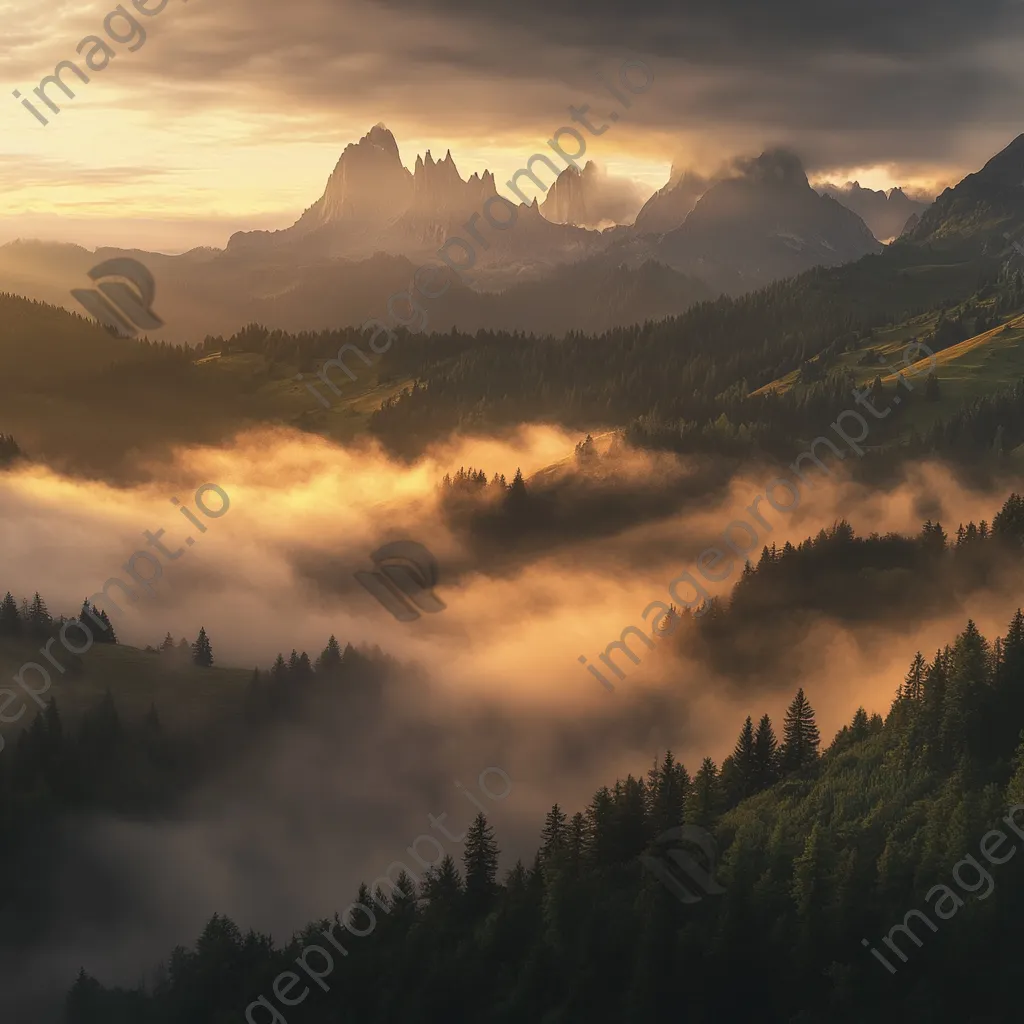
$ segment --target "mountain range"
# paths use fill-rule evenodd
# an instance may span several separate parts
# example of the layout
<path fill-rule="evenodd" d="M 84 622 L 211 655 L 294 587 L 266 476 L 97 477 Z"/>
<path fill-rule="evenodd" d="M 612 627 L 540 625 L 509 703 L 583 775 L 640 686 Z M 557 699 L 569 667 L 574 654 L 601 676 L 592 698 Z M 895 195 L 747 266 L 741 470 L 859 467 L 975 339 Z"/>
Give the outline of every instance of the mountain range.
<path fill-rule="evenodd" d="M 468 271 L 430 306 L 428 330 L 501 328 L 553 333 L 572 328 L 594 331 L 681 312 L 702 298 L 742 293 L 817 266 L 834 266 L 881 250 L 877 238 L 847 203 L 813 191 L 798 157 L 783 150 L 736 162 L 730 172 L 711 180 L 674 168 L 669 183 L 641 206 L 638 189 L 588 163 L 581 171 L 570 164 L 556 177 L 542 203 L 499 203 L 495 177 L 489 170 L 463 179 L 449 150 L 439 161 L 428 151 L 406 168 L 393 134 L 381 123 L 344 149 L 319 198 L 285 230 L 236 232 L 224 249 L 202 248 L 172 256 L 140 250 L 104 249 L 91 252 L 78 246 L 20 241 L 0 247 L 0 289 L 78 310 L 69 294 L 101 260 L 125 256 L 144 262 L 158 283 L 156 309 L 167 324 L 155 337 L 196 343 L 208 334 L 228 334 L 251 321 L 291 331 L 326 329 L 385 317 L 389 297 L 408 289 L 417 264 L 438 264 L 438 249 L 456 237 L 472 247 L 472 256 L 452 241 L 446 254 Z M 510 229 L 497 230 L 479 215 L 489 199 L 492 208 L 516 217 Z"/>
<path fill-rule="evenodd" d="M 830 184 L 823 185 L 818 189 L 822 194 L 827 195 L 854 212 L 861 218 L 879 241 L 887 242 L 900 236 L 912 218 L 920 216 L 929 204 L 909 197 L 901 188 L 893 188 L 888 192 L 864 188 L 855 180 L 841 187 Z"/>

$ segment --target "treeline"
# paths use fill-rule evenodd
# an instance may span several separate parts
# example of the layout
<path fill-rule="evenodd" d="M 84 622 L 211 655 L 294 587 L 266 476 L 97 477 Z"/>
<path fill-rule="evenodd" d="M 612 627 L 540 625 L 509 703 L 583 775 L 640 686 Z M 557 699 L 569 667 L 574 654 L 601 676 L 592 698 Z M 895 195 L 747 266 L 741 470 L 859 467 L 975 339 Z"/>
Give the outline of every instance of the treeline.
<path fill-rule="evenodd" d="M 62 628 L 83 621 L 89 629 L 95 643 L 117 644 L 117 637 L 107 613 L 85 599 L 77 618 L 69 618 L 63 615 L 54 617 L 39 592 L 35 592 L 31 601 L 23 597 L 19 603 L 8 590 L 0 603 L 0 638 L 34 644 L 44 644 L 51 639 L 60 640 Z M 69 658 L 72 669 L 78 672 L 81 668 L 81 658 L 70 650 L 68 646 L 76 646 L 81 640 L 80 634 L 74 634 L 70 645 L 64 644 L 64 654 Z"/>
<path fill-rule="evenodd" d="M 755 436 L 765 426 L 771 429 L 772 402 L 746 401 L 749 392 L 821 356 L 826 361 L 864 343 L 870 331 L 927 312 L 1021 289 L 1019 277 L 1010 280 L 996 263 L 926 268 L 923 256 L 906 247 L 839 268 L 820 268 L 745 296 L 700 303 L 681 316 L 589 337 L 571 334 L 561 339 L 498 339 L 465 346 L 461 352 L 434 357 L 427 366 L 395 344 L 392 365 L 417 378 L 417 385 L 384 405 L 371 419 L 371 430 L 396 448 L 417 439 L 468 427 L 498 427 L 517 422 L 549 419 L 570 425 L 629 423 L 646 416 L 649 430 L 680 431 L 679 424 L 695 423 L 698 431 L 723 415 Z M 414 343 L 411 350 L 431 352 L 436 336 Z M 717 450 L 711 445 L 695 446 L 688 450 Z"/>
<path fill-rule="evenodd" d="M 848 522 L 841 520 L 798 544 L 764 545 L 756 562 L 747 562 L 727 596 L 711 598 L 694 609 L 676 611 L 680 621 L 672 639 L 681 652 L 730 679 L 760 678 L 798 665 L 800 645 L 823 619 L 852 630 L 869 629 L 876 636 L 899 632 L 924 619 L 945 614 L 980 593 L 1012 585 L 1013 576 L 1024 564 L 1024 497 L 1013 493 L 989 521 L 958 523 L 949 537 L 941 523 L 928 520 L 915 537 L 896 533 L 858 536 Z"/>

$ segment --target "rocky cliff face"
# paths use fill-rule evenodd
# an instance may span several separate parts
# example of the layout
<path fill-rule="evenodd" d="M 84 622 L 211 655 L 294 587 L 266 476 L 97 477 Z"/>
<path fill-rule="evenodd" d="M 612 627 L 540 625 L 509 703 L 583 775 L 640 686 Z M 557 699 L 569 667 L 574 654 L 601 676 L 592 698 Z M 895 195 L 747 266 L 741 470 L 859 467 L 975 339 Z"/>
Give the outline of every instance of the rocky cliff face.
<path fill-rule="evenodd" d="M 403 212 L 412 198 L 414 184 L 412 176 L 402 164 L 395 138 L 383 124 L 378 124 L 357 143 L 346 147 L 328 181 L 323 196 L 311 210 L 320 224 L 341 220 L 364 222 L 379 222 L 391 219 Z"/>
<path fill-rule="evenodd" d="M 636 217 L 635 229 L 638 234 L 663 234 L 680 227 L 711 183 L 707 179 L 690 171 L 678 172 L 673 166 L 669 183 L 650 198 Z"/>
<path fill-rule="evenodd" d="M 641 208 L 645 193 L 632 181 L 610 175 L 592 161 L 588 161 L 582 171 L 571 165 L 561 172 L 549 190 L 539 209 L 549 222 L 589 228 L 603 228 L 615 225 L 627 225 L 633 222 Z"/>
<path fill-rule="evenodd" d="M 592 222 L 587 202 L 588 192 L 590 192 L 597 176 L 597 167 L 592 161 L 588 161 L 582 172 L 570 165 L 561 173 L 548 191 L 546 197 L 540 207 L 542 214 L 550 221 L 563 224 L 586 225 Z"/>

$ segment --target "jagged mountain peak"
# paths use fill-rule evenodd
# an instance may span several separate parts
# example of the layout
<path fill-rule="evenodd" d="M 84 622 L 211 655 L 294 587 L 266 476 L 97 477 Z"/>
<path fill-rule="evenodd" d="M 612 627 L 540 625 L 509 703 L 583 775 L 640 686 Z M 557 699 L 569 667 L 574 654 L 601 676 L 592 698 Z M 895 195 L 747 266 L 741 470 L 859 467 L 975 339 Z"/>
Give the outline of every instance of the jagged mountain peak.
<path fill-rule="evenodd" d="M 672 164 L 668 183 L 647 201 L 637 215 L 634 226 L 637 234 L 663 234 L 679 228 L 711 183 L 701 175 L 689 169 Z"/>
<path fill-rule="evenodd" d="M 820 184 L 817 190 L 858 215 L 867 225 L 878 240 L 887 241 L 899 237 L 913 217 L 920 215 L 926 208 L 928 204 L 911 199 L 900 187 L 894 187 L 887 191 L 863 187 L 858 181 L 848 182 L 842 187 L 829 183 Z"/>
<path fill-rule="evenodd" d="M 594 229 L 602 229 L 609 226 L 631 224 L 636 217 L 645 198 L 639 187 L 629 179 L 612 177 L 595 162 L 588 160 L 582 168 L 571 164 L 561 171 L 540 206 L 541 213 L 550 222 Z"/>
<path fill-rule="evenodd" d="M 370 130 L 360 141 L 369 143 L 387 150 L 393 150 L 397 156 L 398 150 L 397 143 L 393 134 L 386 126 L 383 122 L 377 122 Z"/>

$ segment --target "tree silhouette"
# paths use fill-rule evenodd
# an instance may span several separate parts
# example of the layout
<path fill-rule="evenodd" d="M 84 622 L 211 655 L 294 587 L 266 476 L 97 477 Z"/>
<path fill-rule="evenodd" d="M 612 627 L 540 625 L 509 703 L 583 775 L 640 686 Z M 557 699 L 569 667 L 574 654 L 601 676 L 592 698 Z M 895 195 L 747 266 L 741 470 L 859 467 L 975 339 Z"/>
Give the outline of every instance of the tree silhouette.
<path fill-rule="evenodd" d="M 495 892 L 497 875 L 499 850 L 494 837 L 494 830 L 489 824 L 483 812 L 478 812 L 466 834 L 463 859 L 465 871 L 465 889 L 471 911 L 476 912 L 486 908 Z"/>
<path fill-rule="evenodd" d="M 813 711 L 805 696 L 801 687 L 788 708 L 784 724 L 784 738 L 780 756 L 782 770 L 787 773 L 798 771 L 817 762 L 820 739 Z"/>
<path fill-rule="evenodd" d="M 195 665 L 202 667 L 211 667 L 214 663 L 212 648 L 204 628 L 202 626 L 197 637 L 191 646 L 192 658 Z"/>

